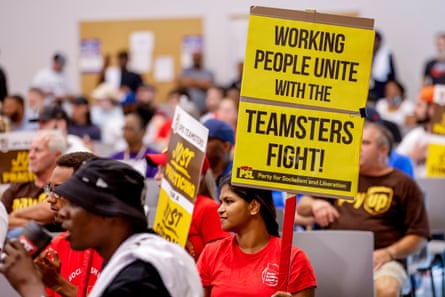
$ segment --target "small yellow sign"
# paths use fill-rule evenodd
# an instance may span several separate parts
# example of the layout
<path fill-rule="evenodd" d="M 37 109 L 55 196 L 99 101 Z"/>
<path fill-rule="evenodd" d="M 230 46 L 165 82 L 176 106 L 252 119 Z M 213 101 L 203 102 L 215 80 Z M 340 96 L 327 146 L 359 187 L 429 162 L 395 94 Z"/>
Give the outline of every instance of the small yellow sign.
<path fill-rule="evenodd" d="M 172 133 L 169 141 L 167 162 L 164 169 L 164 175 L 162 180 L 159 198 L 153 229 L 163 237 L 169 241 L 176 243 L 184 247 L 186 244 L 191 222 L 195 199 L 198 192 L 198 187 L 207 143 L 208 129 L 179 107 L 176 107 L 174 118 L 172 125 Z"/>
<path fill-rule="evenodd" d="M 445 145 L 441 144 L 430 143 L 428 146 L 428 153 L 426 161 L 426 176 L 429 177 L 441 177 L 441 178 L 445 177 Z"/>
<path fill-rule="evenodd" d="M 29 150 L 32 140 L 35 136 L 35 131 L 18 131 L 16 132 L 12 132 L 2 133 L 0 136 L 0 184 L 4 184 L 6 185 L 11 183 L 26 182 L 34 181 L 36 177 L 34 173 L 30 172 L 28 167 L 29 163 Z"/>

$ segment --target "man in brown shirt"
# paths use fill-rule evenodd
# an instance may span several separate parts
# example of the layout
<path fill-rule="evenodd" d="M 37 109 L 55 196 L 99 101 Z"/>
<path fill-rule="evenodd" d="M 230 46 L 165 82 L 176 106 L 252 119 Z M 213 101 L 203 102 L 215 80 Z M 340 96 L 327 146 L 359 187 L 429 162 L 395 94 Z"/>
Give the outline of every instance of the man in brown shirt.
<path fill-rule="evenodd" d="M 306 196 L 302 198 L 298 206 L 298 212 L 303 215 L 313 215 L 319 225 L 328 229 L 355 230 L 365 230 L 374 232 L 375 243 L 373 256 L 374 264 L 374 283 L 377 297 L 386 296 L 398 296 L 407 283 L 408 279 L 404 266 L 406 258 L 418 251 L 425 245 L 430 236 L 427 216 L 422 193 L 417 185 L 410 177 L 399 171 L 388 166 L 387 160 L 391 145 L 391 136 L 383 127 L 375 123 L 365 123 L 362 141 L 360 159 L 360 172 L 357 196 L 352 200 L 340 200 L 322 199 Z"/>
<path fill-rule="evenodd" d="M 29 153 L 29 170 L 36 175 L 35 181 L 11 184 L 9 188 L 3 193 L 1 200 L 5 207 L 9 215 L 9 230 L 23 226 L 30 220 L 34 220 L 43 225 L 52 223 L 54 216 L 50 208 L 48 203 L 41 203 L 41 207 L 34 207 L 40 202 L 46 200 L 46 196 L 43 190 L 43 186 L 47 183 L 56 163 L 57 158 L 61 156 L 66 149 L 66 142 L 64 136 L 59 132 L 55 130 L 49 130 L 45 131 L 39 131 L 37 135 L 32 141 Z"/>

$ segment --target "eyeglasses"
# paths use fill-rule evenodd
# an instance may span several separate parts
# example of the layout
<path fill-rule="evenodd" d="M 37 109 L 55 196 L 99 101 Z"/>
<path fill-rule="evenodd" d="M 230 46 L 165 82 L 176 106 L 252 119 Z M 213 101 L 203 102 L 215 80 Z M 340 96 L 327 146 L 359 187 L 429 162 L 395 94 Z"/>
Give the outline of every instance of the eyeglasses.
<path fill-rule="evenodd" d="M 54 192 L 54 188 L 48 183 L 43 186 L 44 193 L 48 196 L 50 196 L 52 194 L 54 198 L 58 199 L 62 196 Z"/>

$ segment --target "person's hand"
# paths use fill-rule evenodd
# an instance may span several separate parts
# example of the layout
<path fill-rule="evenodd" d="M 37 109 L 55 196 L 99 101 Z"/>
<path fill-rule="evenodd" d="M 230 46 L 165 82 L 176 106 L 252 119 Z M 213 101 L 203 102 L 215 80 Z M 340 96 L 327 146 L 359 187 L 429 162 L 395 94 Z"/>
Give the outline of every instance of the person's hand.
<path fill-rule="evenodd" d="M 18 239 L 10 239 L 5 245 L 3 252 L 1 255 L 0 272 L 4 274 L 13 287 L 24 297 L 39 295 L 40 292 L 43 297 L 45 294 L 45 287 L 41 281 L 37 270 L 31 257 L 22 244 Z"/>
<path fill-rule="evenodd" d="M 275 293 L 270 297 L 292 297 L 292 294 L 288 292 L 279 291 Z"/>
<path fill-rule="evenodd" d="M 314 200 L 312 206 L 312 212 L 315 218 L 315 220 L 320 226 L 325 227 L 336 220 L 339 216 L 339 214 L 337 210 L 328 202 L 324 200 Z"/>
<path fill-rule="evenodd" d="M 386 248 L 382 248 L 384 249 L 378 249 L 374 251 L 373 256 L 373 260 L 374 270 L 378 270 L 382 265 L 393 260 L 393 259 L 388 249 Z"/>
<path fill-rule="evenodd" d="M 41 274 L 42 280 L 45 286 L 55 291 L 60 287 L 60 259 L 57 252 L 51 248 L 44 251 L 35 259 L 35 263 L 38 267 Z"/>

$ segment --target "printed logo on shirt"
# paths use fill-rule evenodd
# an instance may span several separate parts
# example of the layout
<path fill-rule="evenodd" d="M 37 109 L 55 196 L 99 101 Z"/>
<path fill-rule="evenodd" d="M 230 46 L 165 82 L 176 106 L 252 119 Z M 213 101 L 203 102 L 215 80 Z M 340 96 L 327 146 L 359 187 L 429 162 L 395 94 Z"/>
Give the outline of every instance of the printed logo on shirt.
<path fill-rule="evenodd" d="M 82 274 L 82 269 L 83 268 L 79 267 L 75 269 L 69 274 L 68 279 L 71 282 L 76 278 Z M 93 267 L 91 267 L 90 272 L 90 274 L 94 276 L 99 277 L 100 273 L 100 272 L 97 268 Z"/>
<path fill-rule="evenodd" d="M 33 197 L 20 197 L 14 198 L 12 206 L 12 210 L 14 211 L 20 209 L 26 208 L 36 204 L 43 201 L 47 198 L 45 193 L 41 193 L 37 198 Z"/>
<path fill-rule="evenodd" d="M 82 269 L 81 268 L 77 268 L 69 274 L 68 279 L 71 282 L 82 273 Z"/>
<path fill-rule="evenodd" d="M 338 205 L 341 206 L 345 203 L 351 204 L 356 209 L 363 208 L 366 212 L 372 215 L 377 215 L 385 213 L 390 208 L 393 198 L 393 191 L 391 188 L 380 186 L 376 186 L 374 187 L 370 187 L 366 193 L 358 193 L 354 199 L 355 200 L 347 200 L 341 199 L 338 201 Z"/>
<path fill-rule="evenodd" d="M 263 284 L 268 285 L 266 286 L 274 287 L 278 285 L 278 281 L 279 267 L 277 264 L 274 264 L 268 263 L 267 267 L 263 270 L 262 275 L 262 280 Z"/>

